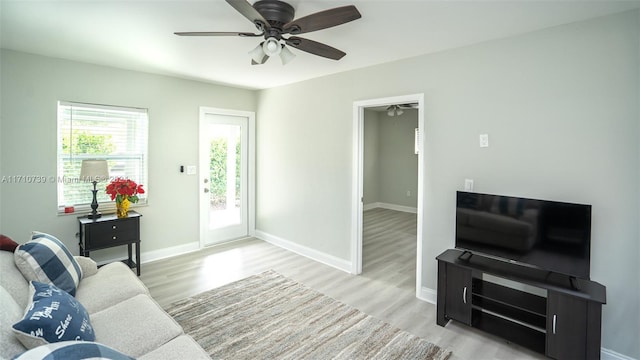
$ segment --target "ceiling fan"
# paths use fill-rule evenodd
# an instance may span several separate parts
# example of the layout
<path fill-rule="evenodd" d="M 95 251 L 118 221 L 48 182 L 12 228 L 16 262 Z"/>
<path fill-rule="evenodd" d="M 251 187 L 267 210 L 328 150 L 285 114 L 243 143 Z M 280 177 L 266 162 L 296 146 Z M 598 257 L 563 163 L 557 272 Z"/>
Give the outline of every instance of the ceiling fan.
<path fill-rule="evenodd" d="M 347 53 L 327 45 L 311 40 L 295 36 L 296 35 L 333 27 L 361 18 L 361 15 L 354 5 L 339 7 L 322 11 L 293 20 L 295 12 L 293 7 L 287 3 L 277 0 L 260 0 L 251 5 L 247 0 L 226 0 L 231 6 L 255 25 L 260 33 L 244 32 L 175 32 L 174 34 L 181 36 L 228 36 L 251 37 L 264 37 L 265 40 L 249 53 L 252 59 L 252 65 L 264 64 L 272 56 L 279 55 L 284 65 L 291 61 L 295 56 L 284 44 L 318 56 L 336 60 L 341 59 Z"/>
<path fill-rule="evenodd" d="M 386 109 L 388 116 L 401 115 L 404 113 L 404 110 L 411 109 L 417 109 L 419 104 L 415 103 L 408 103 L 406 104 L 394 104 L 387 107 Z"/>

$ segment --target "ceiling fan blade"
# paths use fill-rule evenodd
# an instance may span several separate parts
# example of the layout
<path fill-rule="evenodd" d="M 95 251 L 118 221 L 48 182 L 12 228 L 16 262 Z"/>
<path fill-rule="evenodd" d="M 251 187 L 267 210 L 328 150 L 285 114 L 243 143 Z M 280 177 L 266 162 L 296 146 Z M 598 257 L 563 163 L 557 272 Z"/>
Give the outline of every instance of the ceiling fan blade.
<path fill-rule="evenodd" d="M 355 6 L 349 5 L 350 6 L 339 7 L 315 13 L 292 21 L 284 25 L 283 30 L 284 33 L 299 34 L 323 29 L 339 25 L 361 18 L 361 15 Z"/>
<path fill-rule="evenodd" d="M 340 50 L 324 44 L 311 40 L 293 36 L 288 39 L 285 39 L 287 45 L 291 46 L 303 51 L 316 55 L 335 60 L 339 60 L 347 54 Z"/>
<path fill-rule="evenodd" d="M 174 32 L 175 35 L 184 36 L 229 36 L 252 37 L 259 37 L 264 35 L 262 34 L 258 34 L 243 32 Z"/>
<path fill-rule="evenodd" d="M 229 4 L 241 14 L 255 24 L 262 30 L 265 30 L 271 28 L 268 22 L 247 0 L 225 0 Z"/>

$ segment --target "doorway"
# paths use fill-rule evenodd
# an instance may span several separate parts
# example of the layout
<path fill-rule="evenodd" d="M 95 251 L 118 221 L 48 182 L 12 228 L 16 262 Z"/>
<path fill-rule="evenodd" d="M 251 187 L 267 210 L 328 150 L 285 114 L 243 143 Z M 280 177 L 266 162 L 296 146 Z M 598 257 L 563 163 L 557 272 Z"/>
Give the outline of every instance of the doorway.
<path fill-rule="evenodd" d="M 363 250 L 363 227 L 364 195 L 364 131 L 365 109 L 398 104 L 415 103 L 418 113 L 418 129 L 416 133 L 416 148 L 418 160 L 417 206 L 416 211 L 417 215 L 416 258 L 416 296 L 420 298 L 422 283 L 422 231 L 423 215 L 424 151 L 424 136 L 423 131 L 425 123 L 424 118 L 424 93 L 393 97 L 358 101 L 354 102 L 353 111 L 353 134 L 354 140 L 353 157 L 354 175 L 353 179 L 352 228 L 351 254 L 352 274 L 362 274 Z"/>
<path fill-rule="evenodd" d="M 199 176 L 200 208 L 200 243 L 201 247 L 217 244 L 249 236 L 252 228 L 253 212 L 253 165 L 252 127 L 255 117 L 254 113 L 210 108 L 201 108 L 199 135 Z"/>

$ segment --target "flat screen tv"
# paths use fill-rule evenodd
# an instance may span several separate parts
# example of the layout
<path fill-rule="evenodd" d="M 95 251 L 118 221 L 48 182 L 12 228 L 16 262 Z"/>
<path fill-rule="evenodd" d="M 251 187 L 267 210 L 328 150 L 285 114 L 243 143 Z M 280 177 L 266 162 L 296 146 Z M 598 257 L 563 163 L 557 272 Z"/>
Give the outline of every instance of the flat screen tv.
<path fill-rule="evenodd" d="M 533 267 L 578 278 L 589 279 L 590 269 L 591 205 L 580 204 L 458 191 L 457 194 L 455 244 L 456 248 L 510 262 Z"/>

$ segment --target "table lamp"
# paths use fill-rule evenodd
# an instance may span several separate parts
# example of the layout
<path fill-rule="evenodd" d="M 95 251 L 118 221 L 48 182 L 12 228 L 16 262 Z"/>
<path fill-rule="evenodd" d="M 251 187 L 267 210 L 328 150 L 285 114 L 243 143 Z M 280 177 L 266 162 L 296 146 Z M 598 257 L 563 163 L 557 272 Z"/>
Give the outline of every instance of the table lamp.
<path fill-rule="evenodd" d="M 80 177 L 82 181 L 91 181 L 93 184 L 93 197 L 91 205 L 92 212 L 86 217 L 92 219 L 97 219 L 101 217 L 101 215 L 97 210 L 98 206 L 97 197 L 97 191 L 96 186 L 98 181 L 106 181 L 109 177 L 108 165 L 106 160 L 83 160 L 81 170 Z"/>

